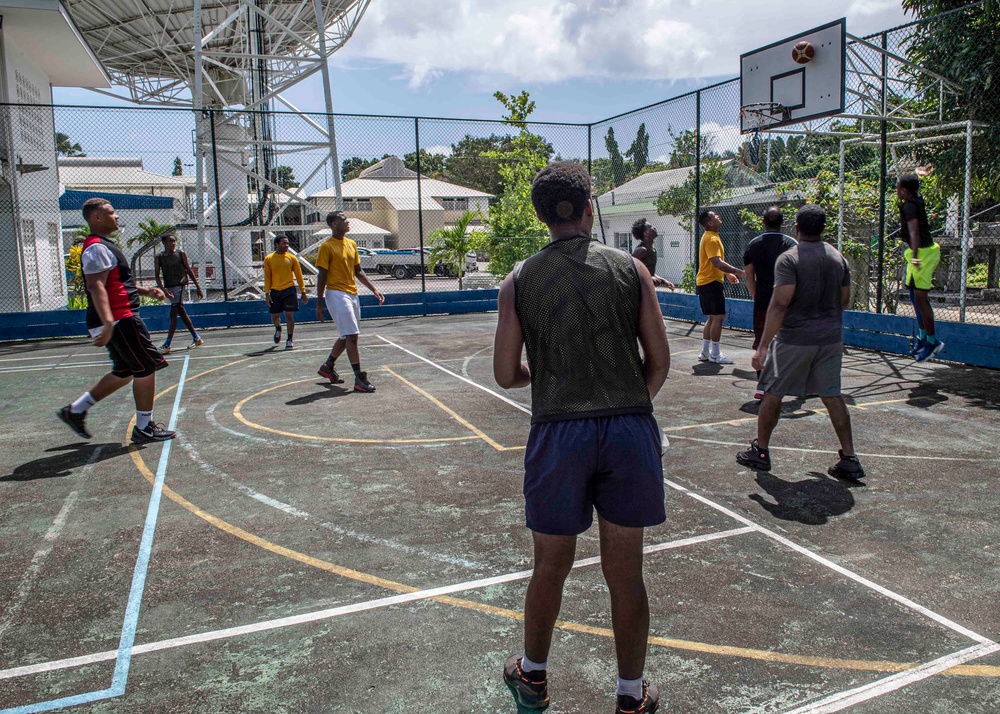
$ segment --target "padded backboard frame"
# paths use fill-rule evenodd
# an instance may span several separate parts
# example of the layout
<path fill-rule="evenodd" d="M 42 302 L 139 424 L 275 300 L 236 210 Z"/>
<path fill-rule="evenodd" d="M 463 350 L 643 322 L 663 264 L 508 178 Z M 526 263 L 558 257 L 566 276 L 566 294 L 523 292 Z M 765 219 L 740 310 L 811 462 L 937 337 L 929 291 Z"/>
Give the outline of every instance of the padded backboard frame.
<path fill-rule="evenodd" d="M 846 18 L 838 20 L 741 55 L 741 105 L 775 102 L 783 104 L 790 110 L 791 118 L 784 122 L 779 117 L 772 121 L 766 121 L 762 130 L 800 123 L 809 120 L 843 113 L 845 109 L 846 67 Z M 792 51 L 797 42 L 808 40 L 814 47 L 815 57 L 805 65 L 796 63 L 792 58 Z M 756 124 L 748 117 L 741 117 L 741 132 L 746 133 L 754 129 Z"/>

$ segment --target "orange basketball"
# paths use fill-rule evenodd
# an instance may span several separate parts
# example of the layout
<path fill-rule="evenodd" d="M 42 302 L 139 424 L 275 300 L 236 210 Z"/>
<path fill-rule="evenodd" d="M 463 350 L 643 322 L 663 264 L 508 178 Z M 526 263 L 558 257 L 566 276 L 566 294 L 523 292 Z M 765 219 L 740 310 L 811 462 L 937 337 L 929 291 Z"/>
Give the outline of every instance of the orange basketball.
<path fill-rule="evenodd" d="M 803 40 L 796 44 L 792 51 L 792 57 L 795 62 L 801 64 L 806 64 L 814 58 L 814 50 L 813 46 L 810 42 Z"/>

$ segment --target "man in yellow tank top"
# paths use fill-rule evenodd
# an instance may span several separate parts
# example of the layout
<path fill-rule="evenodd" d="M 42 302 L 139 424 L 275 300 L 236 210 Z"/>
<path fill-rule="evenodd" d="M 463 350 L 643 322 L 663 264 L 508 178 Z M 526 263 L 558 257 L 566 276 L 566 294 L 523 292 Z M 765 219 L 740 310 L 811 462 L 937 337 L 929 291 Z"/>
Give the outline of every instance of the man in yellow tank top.
<path fill-rule="evenodd" d="M 278 344 L 281 338 L 281 312 L 285 314 L 288 331 L 285 350 L 293 350 L 294 313 L 298 311 L 298 302 L 296 298 L 295 283 L 297 281 L 303 305 L 308 301 L 303 276 L 298 258 L 289 252 L 289 239 L 284 236 L 279 236 L 274 239 L 275 251 L 266 256 L 264 262 L 264 288 L 267 302 L 275 330 L 273 341 Z"/>
<path fill-rule="evenodd" d="M 699 297 L 701 308 L 706 320 L 703 330 L 703 344 L 701 352 L 698 357 L 699 361 L 720 364 L 733 364 L 733 360 L 721 353 L 720 348 L 721 331 L 726 313 L 725 300 L 723 292 L 723 280 L 735 284 L 739 282 L 739 278 L 745 275 L 744 271 L 726 262 L 724 245 L 719 235 L 723 220 L 713 211 L 703 210 L 699 216 L 699 223 L 704 229 L 699 251 L 699 270 L 696 277 L 696 291 Z"/>
<path fill-rule="evenodd" d="M 355 377 L 354 391 L 374 392 L 375 388 L 368 380 L 366 372 L 361 371 L 358 343 L 360 314 L 360 305 L 357 294 L 357 280 L 371 290 L 381 305 L 385 298 L 372 283 L 362 269 L 356 243 L 345 236 L 351 225 L 344 212 L 336 211 L 327 214 L 327 223 L 332 231 L 331 237 L 320 245 L 316 262 L 319 273 L 317 279 L 317 319 L 321 322 L 325 321 L 324 304 L 334 320 L 340 336 L 335 343 L 327 360 L 319 369 L 318 374 L 329 379 L 335 384 L 344 382 L 335 369 L 335 361 L 346 349 Z"/>

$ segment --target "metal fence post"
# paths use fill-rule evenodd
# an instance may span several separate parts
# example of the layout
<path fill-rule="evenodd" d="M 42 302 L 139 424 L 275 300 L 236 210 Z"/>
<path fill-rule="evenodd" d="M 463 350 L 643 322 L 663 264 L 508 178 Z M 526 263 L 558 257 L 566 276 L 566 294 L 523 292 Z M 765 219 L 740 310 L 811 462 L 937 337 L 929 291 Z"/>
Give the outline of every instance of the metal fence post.
<path fill-rule="evenodd" d="M 886 216 L 887 164 L 887 124 L 886 120 L 887 98 L 887 87 L 888 55 L 883 51 L 882 56 L 880 142 L 880 168 L 879 189 L 880 193 L 877 274 L 876 297 L 876 313 L 882 313 L 883 297 L 885 242 Z M 887 32 L 882 32 L 882 44 L 883 50 L 887 50 Z"/>
<path fill-rule="evenodd" d="M 426 269 L 424 255 L 424 234 L 421 179 L 420 145 L 419 122 L 419 118 L 415 118 L 415 135 L 416 157 L 418 217 L 418 227 L 420 256 L 421 278 L 421 290 L 424 296 L 424 314 L 427 315 L 426 306 Z"/>
<path fill-rule="evenodd" d="M 223 296 L 224 302 L 228 302 L 228 287 L 224 241 L 224 235 L 222 223 L 221 200 L 219 185 L 219 178 L 216 135 L 215 126 L 215 111 L 209 111 L 208 116 L 210 124 L 210 131 L 215 193 L 217 228 L 223 286 Z"/>
<path fill-rule="evenodd" d="M 700 267 L 700 249 L 694 246 L 694 242 L 698 237 L 697 223 L 701 210 L 701 90 L 697 90 L 695 95 L 696 99 L 696 118 L 695 177 L 695 208 L 691 226 L 694 269 L 696 275 Z"/>
<path fill-rule="evenodd" d="M 967 288 L 968 256 L 972 239 L 971 232 L 971 189 L 973 122 L 969 120 L 966 127 L 966 158 L 963 205 L 963 218 L 961 252 L 962 258 L 960 290 L 960 322 L 966 322 L 966 302 Z"/>

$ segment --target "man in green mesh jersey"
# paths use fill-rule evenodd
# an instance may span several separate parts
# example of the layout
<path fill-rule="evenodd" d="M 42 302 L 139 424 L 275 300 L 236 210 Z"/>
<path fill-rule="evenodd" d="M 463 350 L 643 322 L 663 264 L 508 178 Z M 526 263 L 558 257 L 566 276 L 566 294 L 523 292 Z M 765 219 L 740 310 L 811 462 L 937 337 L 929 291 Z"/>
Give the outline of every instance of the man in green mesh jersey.
<path fill-rule="evenodd" d="M 539 710 L 548 707 L 547 660 L 566 578 L 574 561 L 577 536 L 591 527 L 595 508 L 598 514 L 603 572 L 609 588 L 618 662 L 617 712 L 653 713 L 658 709 L 659 690 L 643 678 L 649 623 L 648 601 L 642 574 L 644 528 L 665 522 L 661 432 L 653 416 L 652 401 L 664 382 L 669 366 L 669 346 L 651 275 L 636 258 L 591 239 L 593 216 L 590 178 L 584 166 L 557 161 L 538 172 L 530 193 L 538 218 L 549 227 L 552 242 L 516 267 L 501 285 L 493 368 L 497 383 L 505 389 L 532 386 L 532 425 L 526 448 L 524 486 L 527 525 L 533 536 L 534 568 L 526 596 L 523 652 L 510 655 L 502 676 L 520 708 Z M 527 349 L 528 365 L 521 363 L 522 348 Z"/>

